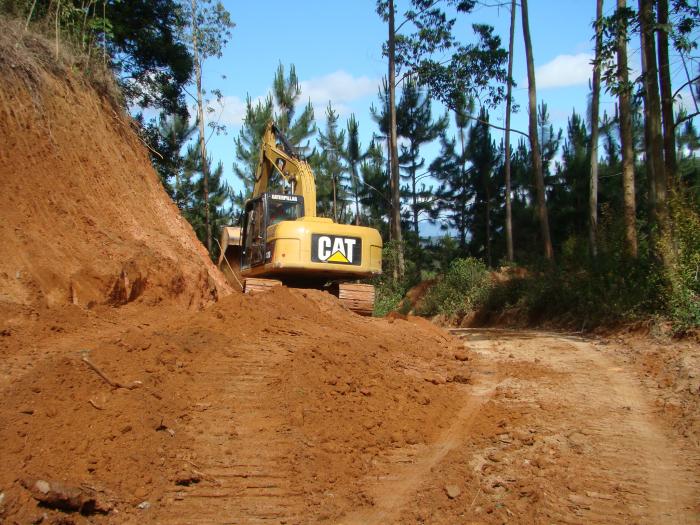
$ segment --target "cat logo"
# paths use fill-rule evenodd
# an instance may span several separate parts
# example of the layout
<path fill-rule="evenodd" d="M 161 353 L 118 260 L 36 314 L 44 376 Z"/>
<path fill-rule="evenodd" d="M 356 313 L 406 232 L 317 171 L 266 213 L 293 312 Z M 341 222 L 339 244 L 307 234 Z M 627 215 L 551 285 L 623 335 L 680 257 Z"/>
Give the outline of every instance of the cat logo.
<path fill-rule="evenodd" d="M 312 262 L 320 262 L 342 264 L 357 265 L 361 264 L 361 238 L 314 234 L 312 236 Z"/>

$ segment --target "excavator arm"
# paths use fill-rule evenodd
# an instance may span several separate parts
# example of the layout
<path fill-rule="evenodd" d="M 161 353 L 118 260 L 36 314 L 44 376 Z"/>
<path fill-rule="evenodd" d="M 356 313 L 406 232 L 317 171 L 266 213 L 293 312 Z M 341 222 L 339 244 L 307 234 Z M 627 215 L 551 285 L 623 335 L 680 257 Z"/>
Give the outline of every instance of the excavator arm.
<path fill-rule="evenodd" d="M 294 152 L 284 136 L 271 121 L 267 126 L 262 138 L 260 157 L 255 179 L 255 183 L 252 198 L 259 196 L 268 190 L 271 177 L 275 171 L 292 186 L 292 193 L 303 197 L 304 205 L 304 216 L 309 217 L 316 217 L 316 189 L 314 176 L 307 162 Z"/>

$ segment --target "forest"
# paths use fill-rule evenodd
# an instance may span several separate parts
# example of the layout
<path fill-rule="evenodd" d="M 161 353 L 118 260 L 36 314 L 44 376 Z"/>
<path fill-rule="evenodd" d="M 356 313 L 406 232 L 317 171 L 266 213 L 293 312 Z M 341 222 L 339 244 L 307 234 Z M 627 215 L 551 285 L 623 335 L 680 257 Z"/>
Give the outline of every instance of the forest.
<path fill-rule="evenodd" d="M 596 45 L 586 112 L 571 112 L 565 130 L 553 126 L 546 100 L 537 93 L 527 0 L 377 0 L 374 13 L 387 27 L 382 51 L 387 70 L 371 109 L 371 121 L 361 122 L 353 115 L 343 120 L 331 102 L 321 116 L 305 101 L 294 64 L 281 64 L 270 75 L 270 92 L 264 100 L 247 99 L 243 125 L 229 140 L 237 158 L 233 168 L 239 190 L 225 180 L 223 164 L 206 150 L 210 136 L 228 132 L 216 119 L 216 106 L 224 93 L 203 84 L 203 69 L 224 52 L 227 42 L 235 38 L 235 15 L 214 0 L 0 0 L 0 10 L 56 39 L 56 51 L 68 49 L 78 67 L 106 86 L 130 113 L 167 192 L 215 260 L 220 227 L 237 223 L 255 177 L 261 134 L 271 118 L 315 170 L 320 215 L 345 223 L 371 226 L 380 230 L 385 242 L 384 275 L 375 282 L 379 291 L 378 314 L 415 307 L 403 298 L 412 287 L 426 280 L 433 285 L 417 312 L 453 316 L 477 309 L 486 317 L 513 310 L 533 324 L 546 319 L 583 329 L 600 324 L 659 317 L 670 320 L 677 333 L 700 325 L 700 138 L 695 124 L 700 96 L 700 61 L 696 51 L 700 9 L 692 0 L 637 0 L 595 1 L 596 18 L 585 22 Z M 498 35 L 492 26 L 479 23 L 477 8 L 506 8 L 510 15 L 510 34 Z M 527 104 L 513 108 L 513 60 L 527 65 Z M 528 115 L 527 130 L 511 129 L 511 113 L 516 110 Z M 453 30 L 458 20 L 469 20 L 473 32 L 465 42 Z M 513 57 L 515 27 L 522 31 L 526 56 Z M 614 111 L 600 111 L 601 93 L 616 99 Z M 493 111 L 506 104 L 506 124 L 497 123 Z M 671 68 L 684 67 L 683 81 L 672 83 Z M 359 129 L 372 129 L 372 140 L 362 145 Z M 428 158 L 425 152 L 429 144 L 439 144 L 439 155 Z M 104 80 L 104 71 L 114 72 L 117 86 Z M 681 105 L 680 92 L 691 93 Z"/>

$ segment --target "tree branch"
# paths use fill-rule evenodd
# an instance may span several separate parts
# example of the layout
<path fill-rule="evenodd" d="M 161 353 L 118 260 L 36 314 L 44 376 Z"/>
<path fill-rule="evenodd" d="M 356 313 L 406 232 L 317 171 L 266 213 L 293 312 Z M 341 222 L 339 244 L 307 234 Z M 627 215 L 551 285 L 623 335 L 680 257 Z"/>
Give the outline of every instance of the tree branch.
<path fill-rule="evenodd" d="M 696 112 L 687 115 L 679 119 L 674 125 L 674 129 L 678 127 L 681 124 L 687 121 L 692 119 L 697 116 L 700 115 L 700 111 L 696 111 Z"/>
<path fill-rule="evenodd" d="M 700 80 L 700 75 L 699 75 L 694 78 L 690 79 L 679 87 L 673 94 L 673 98 L 675 99 L 675 98 L 679 93 L 681 91 L 687 86 L 699 80 Z M 691 94 L 692 95 L 694 100 L 694 96 L 692 92 L 692 87 L 691 89 Z M 698 109 L 697 104 L 696 105 L 696 109 Z"/>
<path fill-rule="evenodd" d="M 394 35 L 397 35 L 402 27 L 408 22 L 413 20 L 422 14 L 426 11 L 432 8 L 443 0 L 437 0 L 417 13 L 411 18 L 406 18 L 394 31 Z"/>

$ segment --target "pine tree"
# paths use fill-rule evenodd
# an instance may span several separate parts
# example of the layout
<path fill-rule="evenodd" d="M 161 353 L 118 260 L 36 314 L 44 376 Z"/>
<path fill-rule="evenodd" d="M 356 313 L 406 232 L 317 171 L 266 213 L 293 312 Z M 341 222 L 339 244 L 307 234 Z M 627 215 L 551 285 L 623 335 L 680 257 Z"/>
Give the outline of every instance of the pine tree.
<path fill-rule="evenodd" d="M 276 107 L 280 110 L 275 115 L 274 119 L 278 127 L 285 135 L 290 144 L 301 154 L 308 153 L 311 138 L 316 131 L 313 108 L 309 100 L 300 115 L 295 119 L 298 104 L 301 93 L 295 66 L 291 65 L 289 69 L 289 73 L 286 78 L 284 66 L 280 63 L 274 77 L 272 91 Z"/>
<path fill-rule="evenodd" d="M 205 180 L 203 173 L 203 165 L 199 146 L 193 144 L 188 148 L 184 163 L 182 190 L 182 196 L 184 200 L 183 215 L 192 226 L 198 238 L 204 243 L 210 230 L 215 239 L 219 238 L 221 228 L 234 222 L 234 213 L 231 207 L 232 191 L 223 179 L 223 166 L 220 161 Z M 219 252 L 218 245 L 214 241 L 214 246 L 210 254 L 213 260 L 217 259 Z M 204 197 L 205 193 L 208 197 L 209 209 L 209 229 L 207 225 L 207 214 Z M 207 164 L 211 166 L 211 158 Z"/>
<path fill-rule="evenodd" d="M 184 162 L 182 151 L 184 146 L 194 133 L 196 126 L 189 123 L 187 119 L 178 114 L 169 114 L 161 113 L 158 120 L 157 124 L 150 123 L 142 129 L 151 148 L 150 153 L 152 163 L 159 175 L 166 191 L 177 205 L 182 209 L 182 200 L 180 194 L 180 185 Z"/>
<path fill-rule="evenodd" d="M 368 225 L 381 231 L 384 238 L 388 234 L 389 216 L 391 204 L 388 171 L 382 148 L 374 138 L 365 153 L 360 168 L 362 183 L 360 194 L 360 201 L 362 205 L 362 209 L 366 210 Z"/>
<path fill-rule="evenodd" d="M 363 158 L 359 137 L 359 126 L 353 113 L 347 122 L 347 136 L 348 138 L 346 147 L 344 151 L 344 157 L 349 169 L 350 175 L 350 185 L 354 202 L 354 221 L 355 225 L 360 225 L 361 216 L 360 203 L 361 182 L 360 177 L 359 168 Z"/>
<path fill-rule="evenodd" d="M 406 144 L 402 145 L 399 163 L 404 172 L 403 177 L 408 183 L 408 187 L 405 193 L 410 206 L 413 231 L 417 242 L 419 237 L 419 225 L 420 215 L 429 208 L 432 195 L 432 188 L 428 188 L 424 183 L 418 184 L 423 176 L 417 172 L 424 167 L 425 161 L 421 154 L 421 147 L 434 141 L 445 131 L 449 122 L 447 114 L 433 122 L 430 97 L 417 84 L 413 79 L 408 79 L 405 83 L 400 101 L 397 108 L 397 126 L 398 134 L 406 139 Z"/>
<path fill-rule="evenodd" d="M 475 253 L 484 253 L 488 266 L 492 266 L 492 198 L 496 190 L 494 182 L 494 174 L 497 163 L 497 155 L 495 146 L 491 138 L 489 124 L 489 116 L 487 110 L 482 107 L 477 121 L 470 130 L 467 151 L 467 157 L 473 168 L 472 172 L 476 213 L 473 220 L 474 224 L 472 244 L 475 248 Z"/>
<path fill-rule="evenodd" d="M 246 113 L 238 137 L 234 140 L 236 157 L 239 162 L 233 164 L 234 175 L 243 182 L 245 195 L 249 195 L 253 190 L 255 179 L 255 175 L 259 161 L 259 155 L 262 136 L 268 123 L 272 119 L 273 105 L 272 98 L 268 97 L 254 105 L 249 95 L 246 100 Z"/>
<path fill-rule="evenodd" d="M 243 182 L 245 195 L 241 194 L 236 198 L 237 204 L 241 204 L 253 190 L 255 174 L 257 169 L 262 135 L 269 121 L 273 120 L 285 135 L 292 146 L 301 154 L 308 152 L 311 137 L 316 131 L 313 108 L 309 101 L 301 113 L 295 120 L 297 106 L 301 93 L 294 65 L 290 66 L 289 74 L 286 78 L 283 65 L 279 64 L 273 79 L 272 95 L 254 104 L 248 95 L 246 102 L 246 114 L 243 125 L 235 142 L 235 151 L 237 162 L 234 163 L 234 175 Z M 279 110 L 276 114 L 274 108 Z"/>
<path fill-rule="evenodd" d="M 323 174 L 331 182 L 332 214 L 333 220 L 337 222 L 345 216 L 346 187 L 345 181 L 346 168 L 343 163 L 343 157 L 345 150 L 345 130 L 338 130 L 338 115 L 329 101 L 326 111 L 326 133 L 319 132 L 318 144 L 321 150 Z"/>
<path fill-rule="evenodd" d="M 430 171 L 434 178 L 439 181 L 439 186 L 436 191 L 437 204 L 433 218 L 439 217 L 443 224 L 442 229 L 449 230 L 456 230 L 459 237 L 459 249 L 462 255 L 466 254 L 467 244 L 467 237 L 471 224 L 471 203 L 474 196 L 474 189 L 471 183 L 471 169 L 466 170 L 466 151 L 464 147 L 460 149 L 455 138 L 450 139 L 444 133 L 441 138 L 441 151 L 431 164 Z"/>
<path fill-rule="evenodd" d="M 548 196 L 550 204 L 550 212 L 552 220 L 552 236 L 554 244 L 559 245 L 572 236 L 583 236 L 586 230 L 586 224 L 590 169 L 590 140 L 585 122 L 581 116 L 574 111 L 568 120 L 567 135 L 562 148 L 562 163 L 557 165 L 554 183 Z"/>

